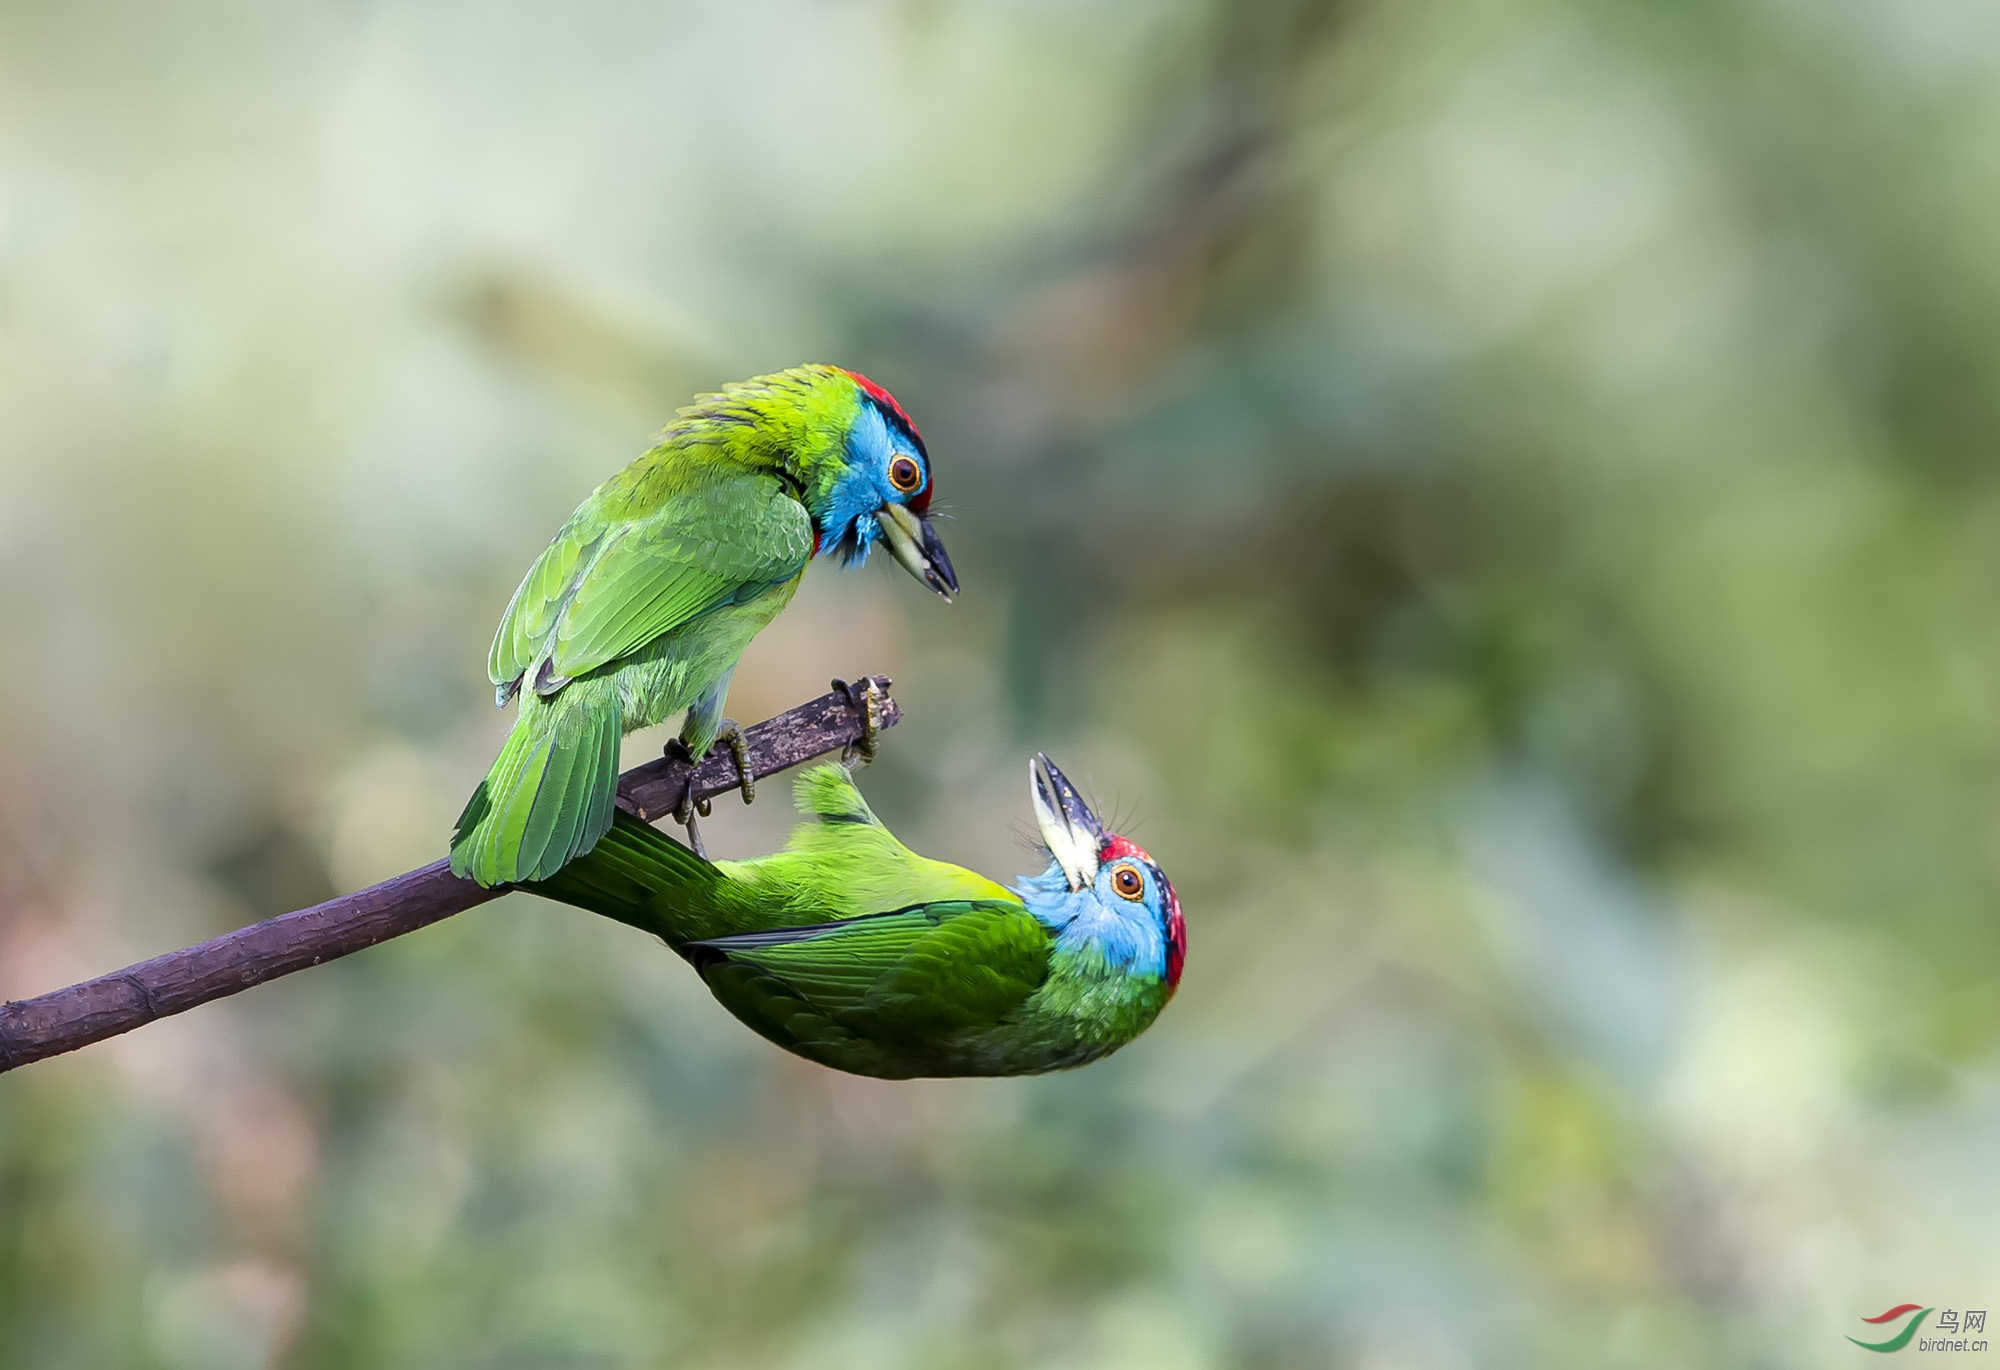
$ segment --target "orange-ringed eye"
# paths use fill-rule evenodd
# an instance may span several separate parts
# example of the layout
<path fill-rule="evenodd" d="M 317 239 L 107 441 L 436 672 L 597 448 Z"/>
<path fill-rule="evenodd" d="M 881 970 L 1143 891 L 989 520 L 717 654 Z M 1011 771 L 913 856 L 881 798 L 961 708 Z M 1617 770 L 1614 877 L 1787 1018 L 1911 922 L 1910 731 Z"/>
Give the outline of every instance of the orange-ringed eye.
<path fill-rule="evenodd" d="M 890 481 L 896 490 L 906 494 L 914 491 L 922 484 L 922 472 L 916 461 L 907 456 L 899 456 L 890 463 L 888 474 Z"/>
<path fill-rule="evenodd" d="M 1129 900 L 1137 900 L 1142 897 L 1144 890 L 1143 878 L 1135 867 L 1128 864 L 1122 864 L 1114 868 L 1111 877 L 1112 888 L 1119 895 Z"/>

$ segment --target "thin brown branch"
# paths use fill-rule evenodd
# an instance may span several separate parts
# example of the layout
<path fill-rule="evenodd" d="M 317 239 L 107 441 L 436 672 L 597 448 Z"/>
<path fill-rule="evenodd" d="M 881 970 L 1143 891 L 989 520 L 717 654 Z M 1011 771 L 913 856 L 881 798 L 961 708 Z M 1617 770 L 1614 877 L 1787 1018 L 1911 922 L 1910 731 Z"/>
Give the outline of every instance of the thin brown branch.
<path fill-rule="evenodd" d="M 352 894 L 279 916 L 89 981 L 0 1006 L 0 1072 L 73 1050 L 290 973 L 329 961 L 424 927 L 507 893 L 455 877 L 443 860 Z M 837 690 L 743 731 L 752 775 L 760 779 L 862 740 L 862 715 L 846 692 Z M 650 822 L 672 811 L 688 788 L 689 765 L 671 755 L 627 771 L 620 779 L 619 804 Z M 738 790 L 741 782 L 732 753 L 718 746 L 694 772 L 694 794 L 703 800 Z M 889 728 L 901 718 L 884 677 L 875 677 L 877 726 Z"/>

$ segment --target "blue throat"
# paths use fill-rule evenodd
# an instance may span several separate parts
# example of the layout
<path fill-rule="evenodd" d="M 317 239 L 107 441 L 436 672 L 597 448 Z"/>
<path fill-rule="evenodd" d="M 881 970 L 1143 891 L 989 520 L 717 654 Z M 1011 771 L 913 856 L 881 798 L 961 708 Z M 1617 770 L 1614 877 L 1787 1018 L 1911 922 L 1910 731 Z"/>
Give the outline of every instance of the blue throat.
<path fill-rule="evenodd" d="M 813 511 L 825 550 L 836 553 L 844 567 L 863 564 L 871 547 L 882 537 L 875 515 L 888 494 L 876 473 L 886 467 L 892 437 L 879 411 L 871 404 L 864 404 L 846 438 L 844 467 L 821 507 Z"/>
<path fill-rule="evenodd" d="M 1147 905 L 1131 901 L 1102 899 L 1094 888 L 1071 892 L 1061 867 L 1052 860 L 1043 874 L 1019 878 L 1015 887 L 1031 913 L 1046 926 L 1057 932 L 1057 953 L 1079 953 L 1095 949 L 1111 969 L 1135 976 L 1164 978 L 1167 952 L 1165 932 L 1158 916 Z"/>
<path fill-rule="evenodd" d="M 849 516 L 844 524 L 830 521 L 821 525 L 829 530 L 827 547 L 836 554 L 843 569 L 865 564 L 869 550 L 881 537 L 880 529 L 871 509 L 861 514 Z"/>

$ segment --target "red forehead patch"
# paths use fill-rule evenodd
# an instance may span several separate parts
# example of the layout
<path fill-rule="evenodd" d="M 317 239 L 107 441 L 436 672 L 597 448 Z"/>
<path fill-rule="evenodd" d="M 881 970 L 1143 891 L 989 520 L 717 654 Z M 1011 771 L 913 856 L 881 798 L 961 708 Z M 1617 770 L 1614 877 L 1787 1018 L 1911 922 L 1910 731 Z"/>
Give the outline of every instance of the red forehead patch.
<path fill-rule="evenodd" d="M 892 414 L 921 446 L 922 438 L 912 420 L 896 399 L 884 388 L 858 372 L 845 371 L 868 396 Z"/>
<path fill-rule="evenodd" d="M 1107 834 L 1100 845 L 1099 854 L 1100 861 L 1112 861 L 1122 859 L 1135 859 L 1150 865 L 1154 864 L 1147 853 L 1125 837 L 1115 834 Z"/>

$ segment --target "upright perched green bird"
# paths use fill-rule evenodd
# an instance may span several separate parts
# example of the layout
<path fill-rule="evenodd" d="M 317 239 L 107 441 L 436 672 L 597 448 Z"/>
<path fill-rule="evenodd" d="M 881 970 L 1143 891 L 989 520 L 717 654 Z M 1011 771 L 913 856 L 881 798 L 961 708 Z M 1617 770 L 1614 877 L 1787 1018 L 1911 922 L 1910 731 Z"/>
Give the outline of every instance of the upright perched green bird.
<path fill-rule="evenodd" d="M 804 822 L 785 851 L 746 862 L 706 861 L 622 810 L 595 851 L 530 889 L 657 934 L 694 966 L 718 1000 L 753 1030 L 800 1056 L 840 1070 L 880 1077 L 1019 1075 L 1080 1066 L 1115 1051 L 1149 1026 L 1178 986 L 1185 955 L 1185 927 L 1175 892 L 1153 859 L 1125 838 L 1108 832 L 1046 755 L 1031 765 L 1031 796 L 1049 865 L 1011 890 L 968 870 L 911 853 L 878 821 L 840 766 L 823 766 L 802 774 L 797 791 Z"/>
<path fill-rule="evenodd" d="M 856 373 L 825 365 L 809 365 L 732 384 L 680 411 L 652 449 L 600 486 L 575 512 L 528 572 L 507 608 L 491 648 L 489 671 L 499 705 L 520 698 L 518 718 L 497 759 L 456 823 L 450 868 L 486 887 L 548 877 L 596 844 L 611 825 L 622 734 L 687 711 L 679 740 L 698 761 L 724 732 L 722 712 L 730 678 L 746 645 L 789 603 L 810 560 L 826 549 L 857 565 L 879 539 L 905 568 L 949 601 L 959 588 L 953 568 L 927 517 L 934 488 L 929 457 L 914 424 L 888 392 Z"/>

